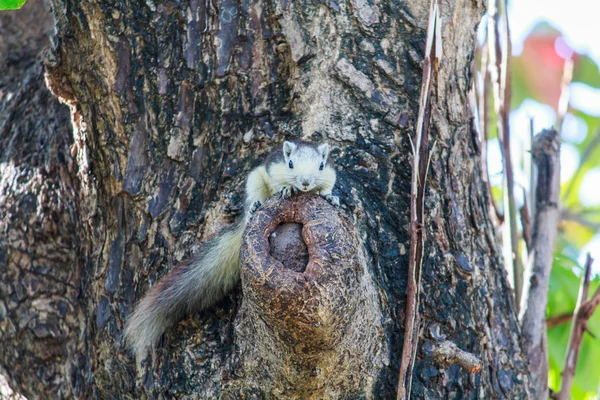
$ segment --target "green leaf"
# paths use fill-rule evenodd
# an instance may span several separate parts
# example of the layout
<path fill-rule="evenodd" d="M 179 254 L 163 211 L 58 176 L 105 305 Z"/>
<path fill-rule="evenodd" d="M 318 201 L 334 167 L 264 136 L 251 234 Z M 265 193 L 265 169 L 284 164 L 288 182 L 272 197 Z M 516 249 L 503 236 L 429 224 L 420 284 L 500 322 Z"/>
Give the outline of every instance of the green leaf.
<path fill-rule="evenodd" d="M 560 374 L 564 365 L 564 359 L 566 347 L 568 342 L 571 323 L 563 324 L 548 330 L 548 344 L 549 365 L 550 369 L 549 374 L 550 379 L 549 382 L 550 386 L 554 391 L 558 392 L 560 388 L 560 383 L 561 379 Z"/>
<path fill-rule="evenodd" d="M 581 82 L 596 88 L 600 88 L 600 71 L 597 64 L 587 55 L 583 55 L 578 59 L 573 75 L 573 82 Z"/>
<path fill-rule="evenodd" d="M 15 10 L 20 8 L 25 4 L 26 0 L 0 0 L 0 10 Z"/>
<path fill-rule="evenodd" d="M 580 278 L 574 273 L 574 268 L 580 269 L 576 261 L 562 254 L 555 254 L 555 256 L 549 284 L 550 284 L 548 299 L 547 312 L 550 317 L 573 311 L 577 300 Z M 566 346 L 563 342 L 562 346 Z"/>

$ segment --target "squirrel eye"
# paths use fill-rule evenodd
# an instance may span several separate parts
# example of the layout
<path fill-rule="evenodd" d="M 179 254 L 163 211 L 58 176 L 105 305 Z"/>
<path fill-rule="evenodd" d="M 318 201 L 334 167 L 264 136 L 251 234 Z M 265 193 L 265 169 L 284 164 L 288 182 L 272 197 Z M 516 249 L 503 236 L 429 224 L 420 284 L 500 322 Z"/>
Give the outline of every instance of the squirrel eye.
<path fill-rule="evenodd" d="M 319 168 L 319 170 L 323 170 L 324 168 L 324 164 L 325 163 L 321 162 Z"/>
<path fill-rule="evenodd" d="M 293 169 L 293 164 L 292 160 L 289 160 L 289 161 L 288 165 L 290 169 Z"/>

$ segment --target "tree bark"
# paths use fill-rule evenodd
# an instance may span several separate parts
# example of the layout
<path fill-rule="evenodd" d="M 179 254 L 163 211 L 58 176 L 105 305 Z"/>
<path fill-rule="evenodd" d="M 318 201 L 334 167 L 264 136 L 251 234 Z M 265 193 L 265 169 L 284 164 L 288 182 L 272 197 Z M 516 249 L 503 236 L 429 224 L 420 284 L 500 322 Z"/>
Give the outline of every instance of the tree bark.
<path fill-rule="evenodd" d="M 47 82 L 54 94 L 70 107 L 72 127 L 51 115 L 66 110 L 50 98 L 38 105 L 19 87 L 22 103 L 5 102 L 0 110 L 2 185 L 2 215 L 15 215 L 0 225 L 0 312 L 0 338 L 5 345 L 0 351 L 0 363 L 12 387 L 33 398 L 341 398 L 391 398 L 395 395 L 403 336 L 409 236 L 411 158 L 410 141 L 417 116 L 423 50 L 429 1 L 379 2 L 360 0 L 298 3 L 255 0 L 123 1 L 51 0 L 57 30 L 52 51 L 46 58 Z M 215 308 L 188 318 L 169 331 L 149 364 L 137 367 L 122 338 L 123 324 L 136 303 L 157 280 L 196 249 L 198 244 L 241 215 L 245 177 L 254 165 L 287 137 L 329 141 L 339 180 L 333 192 L 341 197 L 341 217 L 355 236 L 356 268 L 364 293 L 351 280 L 343 281 L 344 304 L 352 304 L 369 335 L 367 348 L 353 349 L 361 325 L 342 318 L 325 342 L 340 365 L 340 377 L 359 377 L 333 389 L 327 379 L 314 378 L 316 358 L 301 359 L 297 349 L 311 347 L 311 335 L 296 336 L 299 319 L 310 316 L 297 302 L 259 320 L 269 299 L 253 286 L 249 266 L 244 264 L 242 284 Z M 483 12 L 483 2 L 444 2 L 443 19 L 444 54 L 432 108 L 432 158 L 425 202 L 425 255 L 422 273 L 421 337 L 412 386 L 413 398 L 525 398 L 530 390 L 528 363 L 521 348 L 513 297 L 492 231 L 486 187 L 481 178 L 479 139 L 472 128 L 467 99 L 476 28 Z M 296 371 L 251 361 L 272 359 L 257 333 L 290 316 L 273 332 L 288 332 L 298 347 L 288 347 L 280 334 L 268 338 Z M 470 359 L 469 354 L 482 361 L 479 372 L 448 360 Z M 28 81 L 45 94 L 39 71 Z M 30 179 L 3 173 L 14 165 Z M 335 377 L 336 365 L 330 364 L 323 376 Z M 440 347 L 453 349 L 453 356 L 440 356 Z M 340 268 L 333 260 L 321 268 Z M 37 112 L 24 114 L 25 107 L 36 107 Z M 35 262 L 39 251 L 48 261 Z M 261 367 L 275 373 L 260 376 Z M 341 306 L 336 317 L 349 309 Z"/>
<path fill-rule="evenodd" d="M 76 175 L 77 165 L 70 152 L 73 141 L 68 108 L 60 104 L 45 86 L 39 52 L 48 45 L 53 23 L 47 1 L 27 2 L 21 11 L 0 13 L 0 146 L 0 343 L 0 373 L 8 377 L 11 386 L 31 399 L 42 397 L 52 398 L 73 397 L 83 385 L 76 380 L 83 375 L 76 371 L 80 362 L 81 337 L 85 335 L 88 318 L 79 301 L 83 275 L 91 275 L 86 270 L 85 248 L 89 246 L 80 228 L 79 183 Z"/>

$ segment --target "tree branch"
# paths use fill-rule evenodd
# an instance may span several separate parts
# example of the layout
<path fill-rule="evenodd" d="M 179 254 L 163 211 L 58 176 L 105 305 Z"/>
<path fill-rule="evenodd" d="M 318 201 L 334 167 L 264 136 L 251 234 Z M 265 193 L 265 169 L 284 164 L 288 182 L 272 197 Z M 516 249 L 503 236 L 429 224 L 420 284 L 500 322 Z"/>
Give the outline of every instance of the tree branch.
<path fill-rule="evenodd" d="M 523 206 L 519 209 L 520 213 L 521 221 L 523 228 L 523 238 L 526 244 L 527 252 L 530 252 L 532 249 L 532 225 L 531 216 L 527 200 L 527 195 L 524 189 L 523 191 L 523 196 L 525 200 Z"/>
<path fill-rule="evenodd" d="M 535 180 L 537 179 L 535 165 L 532 159 L 531 148 L 535 134 L 534 129 L 534 122 L 533 118 L 529 118 L 529 130 L 528 135 L 524 135 L 524 145 L 522 150 L 523 164 L 523 169 L 528 186 L 523 188 L 523 195 L 524 203 L 520 210 L 520 214 L 522 226 L 522 235 L 526 245 L 526 250 L 522 252 L 521 257 L 523 265 L 527 265 L 527 261 L 532 250 L 532 233 L 533 223 L 531 219 L 535 212 L 535 202 L 534 198 L 535 194 L 534 189 L 536 186 Z"/>
<path fill-rule="evenodd" d="M 433 352 L 434 356 L 441 362 L 447 365 L 457 364 L 466 370 L 471 373 L 476 373 L 480 371 L 482 366 L 481 360 L 471 353 L 465 351 L 458 348 L 456 344 L 447 340 L 436 345 Z"/>
<path fill-rule="evenodd" d="M 557 396 L 557 400 L 568 400 L 572 385 L 579 352 L 584 333 L 587 329 L 587 322 L 600 302 L 600 285 L 591 299 L 586 300 L 588 295 L 591 276 L 591 268 L 593 260 L 588 252 L 581 283 L 576 308 L 573 317 L 573 321 L 563 370 L 561 374 L 562 379 L 560 391 Z"/>
<path fill-rule="evenodd" d="M 548 329 L 561 325 L 570 321 L 571 321 L 574 314 L 573 312 L 567 312 L 569 313 L 560 314 L 556 316 L 550 317 L 546 319 L 546 325 L 547 329 Z"/>
<path fill-rule="evenodd" d="M 490 80 L 488 56 L 489 49 L 488 46 L 482 46 L 481 65 L 482 85 L 481 92 L 478 103 L 481 140 L 481 160 L 482 176 L 487 188 L 487 197 L 490 204 L 492 218 L 496 228 L 503 223 L 504 217 L 500 212 L 493 198 L 487 163 L 488 159 L 487 154 L 488 150 L 487 146 L 489 137 L 489 100 Z"/>
<path fill-rule="evenodd" d="M 533 138 L 532 151 L 533 160 L 537 167 L 537 183 L 534 208 L 535 212 L 532 236 L 532 249 L 525 275 L 521 314 L 524 349 L 529 358 L 536 399 L 545 399 L 548 394 L 547 382 L 548 368 L 545 318 L 551 268 L 556 238 L 559 214 L 558 205 L 560 189 L 560 136 L 556 130 L 545 130 Z"/>
<path fill-rule="evenodd" d="M 409 399 L 411 390 L 412 374 L 416 357 L 418 341 L 418 332 L 420 323 L 419 306 L 421 271 L 423 259 L 424 239 L 424 205 L 425 189 L 429 159 L 428 138 L 431 113 L 431 97 L 432 81 L 435 79 L 442 51 L 441 34 L 441 0 L 431 0 L 425 56 L 423 67 L 423 75 L 415 140 L 413 144 L 413 159 L 411 185 L 410 249 L 407 283 L 407 291 L 405 331 L 398 382 L 397 400 Z"/>
<path fill-rule="evenodd" d="M 510 72 L 510 58 L 511 50 L 510 31 L 506 11 L 506 3 L 501 13 L 500 8 L 500 0 L 495 0 L 489 2 L 488 38 L 490 71 L 493 87 L 495 109 L 497 116 L 497 126 L 503 158 L 504 182 L 504 220 L 506 225 L 503 230 L 503 243 L 504 257 L 507 269 L 512 275 L 517 309 L 519 308 L 522 289 L 522 276 L 518 254 L 518 242 L 516 218 L 516 208 L 514 194 L 514 178 L 510 145 L 510 139 L 509 118 L 511 93 L 510 86 L 511 77 Z M 501 18 L 505 25 L 505 37 L 506 49 L 502 52 L 499 28 Z"/>

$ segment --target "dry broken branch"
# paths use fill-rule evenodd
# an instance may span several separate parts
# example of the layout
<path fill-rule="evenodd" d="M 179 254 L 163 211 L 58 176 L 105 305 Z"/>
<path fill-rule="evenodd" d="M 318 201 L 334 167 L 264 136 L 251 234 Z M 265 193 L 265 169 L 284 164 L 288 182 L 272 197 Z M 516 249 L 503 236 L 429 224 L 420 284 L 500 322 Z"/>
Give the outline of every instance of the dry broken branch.
<path fill-rule="evenodd" d="M 533 160 L 537 167 L 537 182 L 534 206 L 535 211 L 532 235 L 532 245 L 524 281 L 526 285 L 523 290 L 523 295 L 521 307 L 521 318 L 524 349 L 530 361 L 530 368 L 536 399 L 543 399 L 548 397 L 547 377 L 548 373 L 546 330 L 545 319 L 552 259 L 555 246 L 559 210 L 558 205 L 560 189 L 560 137 L 557 131 L 552 129 L 543 131 L 534 138 L 532 145 L 532 152 Z"/>
<path fill-rule="evenodd" d="M 587 329 L 587 322 L 600 302 L 600 285 L 590 300 L 587 300 L 591 278 L 591 268 L 593 260 L 588 252 L 581 283 L 576 308 L 573 317 L 573 321 L 563 370 L 561 374 L 561 389 L 557 396 L 557 400 L 568 400 L 572 385 L 579 352 L 584 333 Z"/>
<path fill-rule="evenodd" d="M 457 364 L 466 370 L 471 373 L 476 373 L 480 371 L 482 364 L 481 360 L 471 353 L 462 350 L 456 346 L 456 344 L 447 340 L 436 345 L 433 352 L 434 356 L 441 362 L 447 365 Z"/>
<path fill-rule="evenodd" d="M 423 75 L 415 139 L 413 142 L 413 157 L 411 187 L 411 207 L 409 264 L 408 268 L 405 331 L 398 382 L 397 400 L 410 399 L 412 376 L 417 350 L 420 320 L 419 313 L 419 305 L 421 270 L 423 260 L 424 238 L 425 232 L 423 228 L 424 220 L 424 201 L 427 172 L 429 161 L 428 139 L 431 113 L 431 98 L 432 82 L 435 78 L 442 52 L 441 31 L 441 0 L 431 0 L 425 56 L 423 64 Z"/>

